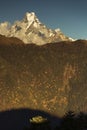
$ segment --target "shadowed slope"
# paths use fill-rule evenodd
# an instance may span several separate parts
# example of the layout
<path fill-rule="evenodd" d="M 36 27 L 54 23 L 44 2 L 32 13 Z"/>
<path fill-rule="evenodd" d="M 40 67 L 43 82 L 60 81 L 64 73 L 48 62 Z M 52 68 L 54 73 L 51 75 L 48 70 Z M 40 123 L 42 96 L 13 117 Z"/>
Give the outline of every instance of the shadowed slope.
<path fill-rule="evenodd" d="M 0 44 L 10 45 L 13 44 L 23 44 L 23 41 L 17 38 L 13 37 L 7 37 L 3 35 L 0 35 Z"/>
<path fill-rule="evenodd" d="M 35 116 L 38 116 L 39 115 L 47 118 L 50 122 L 51 124 L 52 122 L 51 127 L 53 127 L 57 122 L 57 126 L 60 121 L 61 120 L 57 117 L 49 114 L 43 111 L 30 109 L 14 109 L 12 110 L 0 112 L 0 130 L 22 130 L 26 127 L 30 127 L 30 124 L 29 119 Z"/>
<path fill-rule="evenodd" d="M 81 111 L 86 112 L 87 110 L 87 41 L 77 40 L 79 41 L 73 42 L 63 42 L 52 44 L 47 44 L 43 46 L 37 46 L 32 44 L 30 45 L 22 45 L 10 44 L 7 46 L 4 44 L 0 45 L 0 111 L 4 110 L 16 108 L 27 108 L 44 110 L 50 113 L 61 116 L 67 111 L 69 110 L 73 110 L 77 112 Z"/>

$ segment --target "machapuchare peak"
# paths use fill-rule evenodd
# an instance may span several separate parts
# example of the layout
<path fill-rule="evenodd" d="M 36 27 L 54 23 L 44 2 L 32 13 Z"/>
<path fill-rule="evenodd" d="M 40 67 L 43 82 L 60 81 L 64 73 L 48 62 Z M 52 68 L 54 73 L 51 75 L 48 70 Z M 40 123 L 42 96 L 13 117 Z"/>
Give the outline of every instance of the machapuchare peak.
<path fill-rule="evenodd" d="M 42 45 L 48 43 L 53 43 L 63 41 L 71 41 L 74 39 L 67 37 L 69 36 L 66 36 L 62 33 L 60 29 L 56 29 L 58 30 L 54 29 L 54 30 L 50 28 L 47 27 L 47 26 L 40 22 L 40 21 L 34 12 L 28 13 L 30 12 L 26 12 L 25 16 L 24 17 L 21 21 L 19 21 L 13 22 L 15 23 L 11 25 L 10 28 L 8 28 L 9 22 L 5 22 L 0 24 L 0 34 L 3 35 L 7 36 L 8 37 L 14 37 L 18 38 L 24 42 L 26 44 L 33 43 L 38 45 Z"/>

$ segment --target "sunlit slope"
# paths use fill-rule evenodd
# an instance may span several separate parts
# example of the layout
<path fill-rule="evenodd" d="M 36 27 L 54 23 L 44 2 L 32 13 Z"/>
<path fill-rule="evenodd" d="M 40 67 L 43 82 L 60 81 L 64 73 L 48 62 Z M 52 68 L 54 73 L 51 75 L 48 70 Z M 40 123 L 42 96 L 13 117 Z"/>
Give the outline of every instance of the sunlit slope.
<path fill-rule="evenodd" d="M 0 111 L 15 108 L 30 108 L 43 110 L 57 115 L 63 115 L 66 111 L 70 110 L 81 111 L 87 112 L 87 41 L 79 40 L 75 42 L 63 42 L 52 44 L 48 44 L 41 46 L 30 44 L 25 45 L 25 44 L 1 44 L 1 41 L 0 44 Z"/>

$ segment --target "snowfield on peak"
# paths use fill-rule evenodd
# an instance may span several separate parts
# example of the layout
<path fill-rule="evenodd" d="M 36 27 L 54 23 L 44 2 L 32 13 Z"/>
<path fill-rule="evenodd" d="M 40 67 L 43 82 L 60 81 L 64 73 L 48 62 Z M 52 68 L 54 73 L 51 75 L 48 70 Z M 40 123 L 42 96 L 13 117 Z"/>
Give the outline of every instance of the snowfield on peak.
<path fill-rule="evenodd" d="M 1 23 L 0 26 L 0 34 L 10 37 L 16 37 L 20 39 L 26 44 L 33 43 L 38 45 L 42 45 L 48 43 L 58 42 L 63 41 L 68 41 L 66 40 L 72 41 L 73 39 L 66 36 L 62 33 L 60 29 L 57 29 L 53 30 L 47 27 L 43 24 L 41 23 L 37 17 L 34 12 L 29 13 L 27 12 L 24 17 L 21 21 L 17 21 L 12 25 L 11 25 L 7 22 Z"/>

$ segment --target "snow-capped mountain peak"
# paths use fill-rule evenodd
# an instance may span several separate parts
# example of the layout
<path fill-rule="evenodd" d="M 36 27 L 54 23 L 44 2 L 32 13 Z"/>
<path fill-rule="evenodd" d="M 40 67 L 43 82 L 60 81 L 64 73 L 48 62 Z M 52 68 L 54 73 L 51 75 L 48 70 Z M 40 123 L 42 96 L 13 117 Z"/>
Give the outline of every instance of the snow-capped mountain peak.
<path fill-rule="evenodd" d="M 34 43 L 40 45 L 42 45 L 48 43 L 63 41 L 67 41 L 68 40 L 70 41 L 71 39 L 63 34 L 60 29 L 53 30 L 47 27 L 43 24 L 41 23 L 37 17 L 34 12 L 28 13 L 30 12 L 27 12 L 24 17 L 23 20 L 20 21 L 16 21 L 9 29 L 8 26 L 8 22 L 6 23 L 1 23 L 0 26 L 0 34 L 7 35 L 5 36 L 12 37 L 16 37 L 20 39 L 25 43 L 27 44 L 28 43 Z"/>
<path fill-rule="evenodd" d="M 34 27 L 38 27 L 39 24 L 41 24 L 39 20 L 35 14 L 34 12 L 29 13 L 28 11 L 25 15 L 24 20 L 24 22 L 28 23 L 27 29 L 28 28 L 29 28 L 33 23 Z"/>
<path fill-rule="evenodd" d="M 57 32 L 62 31 L 58 28 L 54 30 Z"/>
<path fill-rule="evenodd" d="M 30 13 L 27 12 L 25 16 L 26 16 L 27 21 L 30 22 L 35 20 L 35 16 L 36 17 L 34 12 Z"/>

